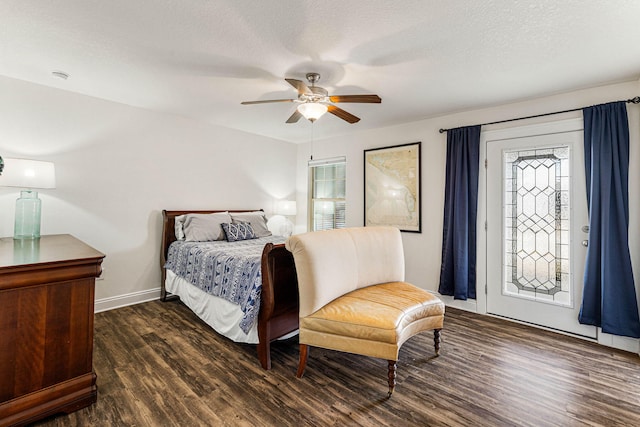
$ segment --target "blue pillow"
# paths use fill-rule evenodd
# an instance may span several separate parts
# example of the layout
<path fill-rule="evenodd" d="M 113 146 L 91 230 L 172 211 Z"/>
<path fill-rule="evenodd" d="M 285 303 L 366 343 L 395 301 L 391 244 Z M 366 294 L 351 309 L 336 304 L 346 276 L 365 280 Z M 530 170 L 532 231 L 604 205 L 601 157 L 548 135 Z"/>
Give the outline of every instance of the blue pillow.
<path fill-rule="evenodd" d="M 251 225 L 247 222 L 242 222 L 238 223 L 222 223 L 221 225 L 223 229 L 227 239 L 227 241 L 231 242 L 243 240 L 253 239 L 257 238 Z"/>

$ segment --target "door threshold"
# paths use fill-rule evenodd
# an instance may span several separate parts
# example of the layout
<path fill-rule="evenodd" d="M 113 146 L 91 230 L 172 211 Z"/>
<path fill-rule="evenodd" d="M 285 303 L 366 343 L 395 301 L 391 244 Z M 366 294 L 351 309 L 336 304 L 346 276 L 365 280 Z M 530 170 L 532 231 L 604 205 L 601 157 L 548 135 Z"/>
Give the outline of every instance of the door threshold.
<path fill-rule="evenodd" d="M 528 322 L 506 316 L 490 313 L 485 313 L 490 316 L 507 320 L 524 325 L 535 327 L 539 329 L 546 330 L 552 332 L 558 333 L 564 335 L 581 339 L 596 343 L 598 343 L 597 332 L 595 337 L 569 332 L 562 330 L 538 324 L 532 322 Z"/>

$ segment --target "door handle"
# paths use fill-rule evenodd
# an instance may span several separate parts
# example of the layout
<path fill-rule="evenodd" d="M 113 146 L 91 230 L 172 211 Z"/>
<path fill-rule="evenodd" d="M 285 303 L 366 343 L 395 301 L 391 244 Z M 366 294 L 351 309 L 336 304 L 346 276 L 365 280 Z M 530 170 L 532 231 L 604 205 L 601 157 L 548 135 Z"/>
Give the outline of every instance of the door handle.
<path fill-rule="evenodd" d="M 584 247 L 588 247 L 588 240 L 584 240 L 581 242 Z"/>

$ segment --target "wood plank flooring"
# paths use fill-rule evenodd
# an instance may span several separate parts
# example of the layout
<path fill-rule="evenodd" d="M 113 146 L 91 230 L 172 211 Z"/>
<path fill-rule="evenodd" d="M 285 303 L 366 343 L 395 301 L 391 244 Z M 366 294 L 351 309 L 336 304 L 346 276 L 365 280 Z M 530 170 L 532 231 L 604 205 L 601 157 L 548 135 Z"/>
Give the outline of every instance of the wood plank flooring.
<path fill-rule="evenodd" d="M 98 376 L 98 402 L 86 409 L 38 422 L 38 426 L 553 426 L 640 426 L 640 358 L 636 355 L 599 346 L 588 342 L 490 317 L 447 308 L 440 357 L 433 358 L 432 333 L 425 333 L 412 338 L 401 348 L 396 389 L 392 399 L 386 400 L 386 361 L 311 347 L 305 377 L 296 380 L 298 348 L 296 338 L 272 344 L 273 370 L 264 372 L 258 364 L 255 346 L 235 343 L 219 336 L 180 303 L 155 301 L 97 314 L 95 318 L 94 368 Z"/>

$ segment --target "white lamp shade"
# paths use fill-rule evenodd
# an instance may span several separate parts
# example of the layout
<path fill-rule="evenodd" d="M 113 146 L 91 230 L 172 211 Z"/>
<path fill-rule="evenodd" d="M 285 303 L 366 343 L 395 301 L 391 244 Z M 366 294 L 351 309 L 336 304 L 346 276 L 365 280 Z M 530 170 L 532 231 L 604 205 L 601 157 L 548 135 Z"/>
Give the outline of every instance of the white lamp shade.
<path fill-rule="evenodd" d="M 296 202 L 294 201 L 289 201 L 283 200 L 277 202 L 276 210 L 276 214 L 278 215 L 291 216 L 296 215 L 297 211 Z"/>
<path fill-rule="evenodd" d="M 327 105 L 318 103 L 311 102 L 307 102 L 302 104 L 297 107 L 297 110 L 307 119 L 313 122 L 319 118 L 328 111 Z"/>
<path fill-rule="evenodd" d="M 0 180 L 0 186 L 18 187 L 32 189 L 44 189 L 55 188 L 55 168 L 54 163 L 50 162 L 22 159 L 4 158 L 5 165 Z"/>

